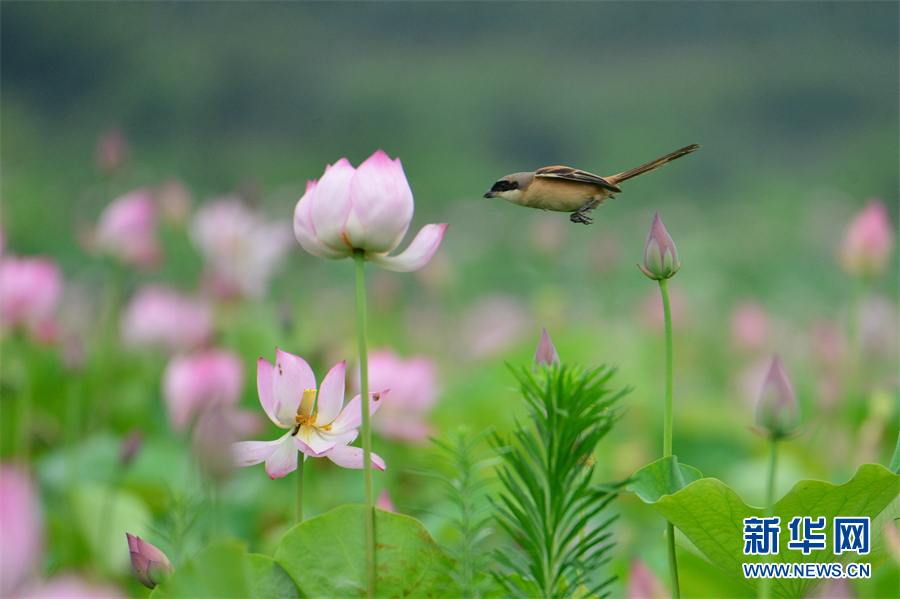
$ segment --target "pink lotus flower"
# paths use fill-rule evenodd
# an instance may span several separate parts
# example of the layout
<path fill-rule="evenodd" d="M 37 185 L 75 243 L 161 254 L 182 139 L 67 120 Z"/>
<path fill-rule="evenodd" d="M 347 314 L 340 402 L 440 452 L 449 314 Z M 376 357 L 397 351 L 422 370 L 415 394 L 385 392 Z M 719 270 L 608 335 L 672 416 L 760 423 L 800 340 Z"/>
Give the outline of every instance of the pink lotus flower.
<path fill-rule="evenodd" d="M 535 366 L 539 365 L 550 366 L 560 366 L 560 358 L 545 328 L 543 328 L 539 342 L 537 346 L 534 358 Z"/>
<path fill-rule="evenodd" d="M 888 268 L 894 247 L 894 232 L 886 206 L 881 200 L 871 200 L 850 225 L 845 235 L 839 254 L 840 263 L 848 274 L 861 277 L 873 277 L 883 274 Z"/>
<path fill-rule="evenodd" d="M 671 278 L 680 269 L 681 263 L 674 242 L 663 225 L 656 212 L 651 227 L 644 249 L 644 265 L 638 267 L 650 278 L 656 280 Z"/>
<path fill-rule="evenodd" d="M 157 265 L 161 257 L 161 247 L 157 238 L 157 210 L 155 200 L 151 192 L 146 189 L 138 189 L 120 197 L 109 204 L 100 215 L 93 242 L 99 250 L 106 252 L 126 263 L 141 268 L 150 268 Z"/>
<path fill-rule="evenodd" d="M 41 560 L 44 540 L 43 523 L 40 507 L 40 498 L 34 485 L 28 475 L 14 466 L 2 465 L 0 469 L 0 539 L 4 540 L 0 553 L 0 596 L 9 597 L 26 579 Z"/>
<path fill-rule="evenodd" d="M 208 275 L 213 291 L 225 297 L 244 296 L 259 299 L 265 297 L 270 280 L 281 264 L 292 245 L 290 224 L 285 221 L 267 223 L 261 211 L 251 209 L 238 198 L 228 196 L 203 205 L 195 214 L 190 231 L 192 240 L 210 266 Z"/>
<path fill-rule="evenodd" d="M 362 403 L 359 395 L 343 408 L 346 362 L 339 363 L 329 371 L 317 392 L 315 376 L 307 363 L 301 357 L 276 349 L 276 365 L 272 365 L 263 358 L 259 358 L 257 383 L 261 405 L 274 424 L 289 431 L 277 440 L 270 442 L 249 441 L 232 444 L 231 451 L 235 466 L 250 466 L 265 461 L 267 473 L 271 479 L 283 477 L 297 468 L 298 451 L 304 453 L 304 460 L 308 457 L 327 457 L 341 467 L 358 469 L 363 467 L 363 449 L 349 446 L 358 436 L 357 428 L 362 422 Z M 370 415 L 375 413 L 387 391 L 370 394 Z M 384 470 L 384 460 L 372 453 L 372 466 Z"/>
<path fill-rule="evenodd" d="M 244 368 L 240 356 L 225 350 L 202 350 L 189 356 L 177 356 L 171 359 L 163 375 L 162 391 L 172 428 L 178 432 L 183 432 L 194 417 L 203 410 L 215 407 L 233 407 L 239 402 L 244 383 Z"/>
<path fill-rule="evenodd" d="M 298 241 L 306 251 L 318 257 L 332 259 L 351 257 L 355 248 L 364 250 L 366 259 L 389 270 L 404 272 L 417 270 L 427 263 L 439 246 L 447 226 L 431 224 L 422 228 L 408 248 L 397 256 L 388 256 L 400 243 L 408 230 L 414 209 L 413 197 L 399 158 L 392 161 L 381 149 L 355 169 L 345 157 L 328 167 L 320 180 L 308 182 L 306 192 L 297 205 L 294 217 L 294 231 Z"/>
<path fill-rule="evenodd" d="M 155 285 L 147 285 L 136 292 L 123 312 L 120 325 L 123 342 L 130 347 L 161 347 L 173 352 L 192 349 L 205 343 L 212 334 L 212 310 L 206 302 L 193 299 L 165 286 Z"/>
<path fill-rule="evenodd" d="M 173 574 L 174 568 L 165 554 L 153 545 L 133 535 L 126 533 L 134 572 L 139 581 L 145 586 L 151 589 Z"/>
<path fill-rule="evenodd" d="M 431 426 L 425 422 L 425 417 L 433 407 L 437 399 L 437 391 L 434 363 L 426 357 L 418 357 L 404 360 L 389 349 L 370 353 L 368 365 L 370 388 L 391 389 L 390 401 L 381 408 L 379 419 L 373 422 L 373 428 L 384 437 L 400 441 L 421 442 L 426 440 L 431 433 Z M 355 374 L 354 388 L 360 389 L 358 369 Z"/>
<path fill-rule="evenodd" d="M 756 424 L 775 437 L 783 437 L 795 429 L 799 423 L 800 415 L 800 406 L 792 383 L 779 357 L 776 355 L 773 359 L 764 383 L 757 400 L 755 415 Z"/>
<path fill-rule="evenodd" d="M 63 279 L 57 263 L 53 259 L 43 257 L 23 258 L 6 255 L 0 263 L 0 321 L 7 326 L 26 326 L 39 338 L 46 338 L 48 334 L 52 336 L 57 327 L 54 318 L 55 311 L 63 290 Z"/>

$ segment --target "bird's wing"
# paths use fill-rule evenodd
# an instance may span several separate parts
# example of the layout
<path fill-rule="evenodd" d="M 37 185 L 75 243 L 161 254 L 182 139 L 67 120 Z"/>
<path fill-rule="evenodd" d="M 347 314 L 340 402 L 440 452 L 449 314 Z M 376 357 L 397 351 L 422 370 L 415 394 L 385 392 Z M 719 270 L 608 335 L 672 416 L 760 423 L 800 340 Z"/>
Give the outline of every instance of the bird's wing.
<path fill-rule="evenodd" d="M 622 190 L 616 185 L 603 178 L 585 171 L 563 166 L 552 166 L 539 169 L 534 173 L 536 177 L 554 178 L 596 185 L 614 192 L 621 192 Z"/>

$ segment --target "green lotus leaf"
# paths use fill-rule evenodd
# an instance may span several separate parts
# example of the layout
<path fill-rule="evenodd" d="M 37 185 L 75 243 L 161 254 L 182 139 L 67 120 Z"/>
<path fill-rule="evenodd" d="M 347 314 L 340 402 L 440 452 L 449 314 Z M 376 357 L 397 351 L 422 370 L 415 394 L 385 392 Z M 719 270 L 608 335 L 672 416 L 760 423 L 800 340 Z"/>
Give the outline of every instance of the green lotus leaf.
<path fill-rule="evenodd" d="M 304 595 L 310 597 L 362 597 L 366 596 L 365 549 L 365 507 L 361 505 L 345 505 L 293 527 L 283 537 L 275 558 L 293 579 Z M 375 595 L 379 598 L 457 597 L 459 593 L 450 573 L 454 564 L 453 560 L 444 554 L 418 520 L 407 516 L 375 509 L 376 576 Z"/>
<path fill-rule="evenodd" d="M 677 527 L 676 542 L 720 568 L 728 575 L 754 588 L 758 580 L 744 578 L 742 563 L 867 563 L 874 570 L 888 559 L 882 535 L 885 523 L 897 517 L 900 507 L 900 477 L 878 464 L 862 464 L 851 480 L 841 485 L 815 480 L 801 480 L 774 505 L 774 516 L 780 517 L 779 553 L 770 556 L 744 555 L 743 520 L 751 517 L 764 518 L 764 509 L 748 506 L 735 491 L 717 479 L 703 478 L 690 482 L 680 490 L 667 494 L 658 491 L 676 489 L 680 483 L 673 465 L 656 462 L 638 472 L 630 488 Z M 865 555 L 845 552 L 835 556 L 833 549 L 833 521 L 835 517 L 870 517 L 870 552 Z M 804 555 L 802 551 L 787 548 L 790 540 L 789 521 L 798 517 L 826 518 L 826 548 Z M 772 596 L 792 598 L 806 596 L 820 579 L 776 578 L 771 583 Z M 679 469 L 681 476 L 687 481 L 683 470 Z"/>

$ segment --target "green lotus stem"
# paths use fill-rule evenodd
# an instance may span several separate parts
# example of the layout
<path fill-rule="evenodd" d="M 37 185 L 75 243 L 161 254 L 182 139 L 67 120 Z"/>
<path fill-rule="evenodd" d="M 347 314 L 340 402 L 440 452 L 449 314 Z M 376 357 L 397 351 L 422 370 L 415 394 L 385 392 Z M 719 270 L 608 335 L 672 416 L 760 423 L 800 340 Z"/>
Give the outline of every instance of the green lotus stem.
<path fill-rule="evenodd" d="M 367 599 L 374 599 L 375 589 L 375 562 L 374 505 L 371 453 L 371 441 L 367 346 L 367 324 L 364 267 L 365 255 L 362 249 L 354 249 L 354 256 L 356 267 L 357 301 L 357 316 L 360 371 L 360 384 L 362 419 L 363 467 L 366 516 L 366 563 Z"/>
<path fill-rule="evenodd" d="M 766 498 L 766 518 L 774 516 L 774 506 L 777 454 L 778 437 L 775 434 L 770 437 L 771 443 L 771 447 Z M 768 599 L 771 595 L 771 579 L 767 578 L 761 578 L 758 590 L 758 597 L 761 599 Z"/>
<path fill-rule="evenodd" d="M 296 523 L 298 524 L 303 521 L 303 497 L 304 475 L 304 468 L 305 462 L 304 458 L 305 454 L 302 454 L 299 460 L 297 471 L 296 505 Z"/>
<path fill-rule="evenodd" d="M 665 331 L 666 366 L 665 377 L 665 408 L 663 448 L 665 458 L 673 455 L 672 447 L 673 429 L 673 339 L 671 311 L 666 279 L 662 277 L 659 281 L 664 311 Z M 680 592 L 676 557 L 674 525 L 667 520 L 667 549 L 672 597 L 676 599 L 680 599 Z"/>

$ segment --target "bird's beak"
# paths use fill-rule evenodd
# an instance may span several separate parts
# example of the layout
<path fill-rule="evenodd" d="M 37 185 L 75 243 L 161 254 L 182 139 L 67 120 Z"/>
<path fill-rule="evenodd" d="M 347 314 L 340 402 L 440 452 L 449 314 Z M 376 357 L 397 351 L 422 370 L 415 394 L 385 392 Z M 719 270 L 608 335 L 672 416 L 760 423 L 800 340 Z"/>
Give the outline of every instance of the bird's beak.
<path fill-rule="evenodd" d="M 484 198 L 491 198 L 496 197 L 499 195 L 498 192 L 492 191 L 490 191 L 483 195 Z"/>

